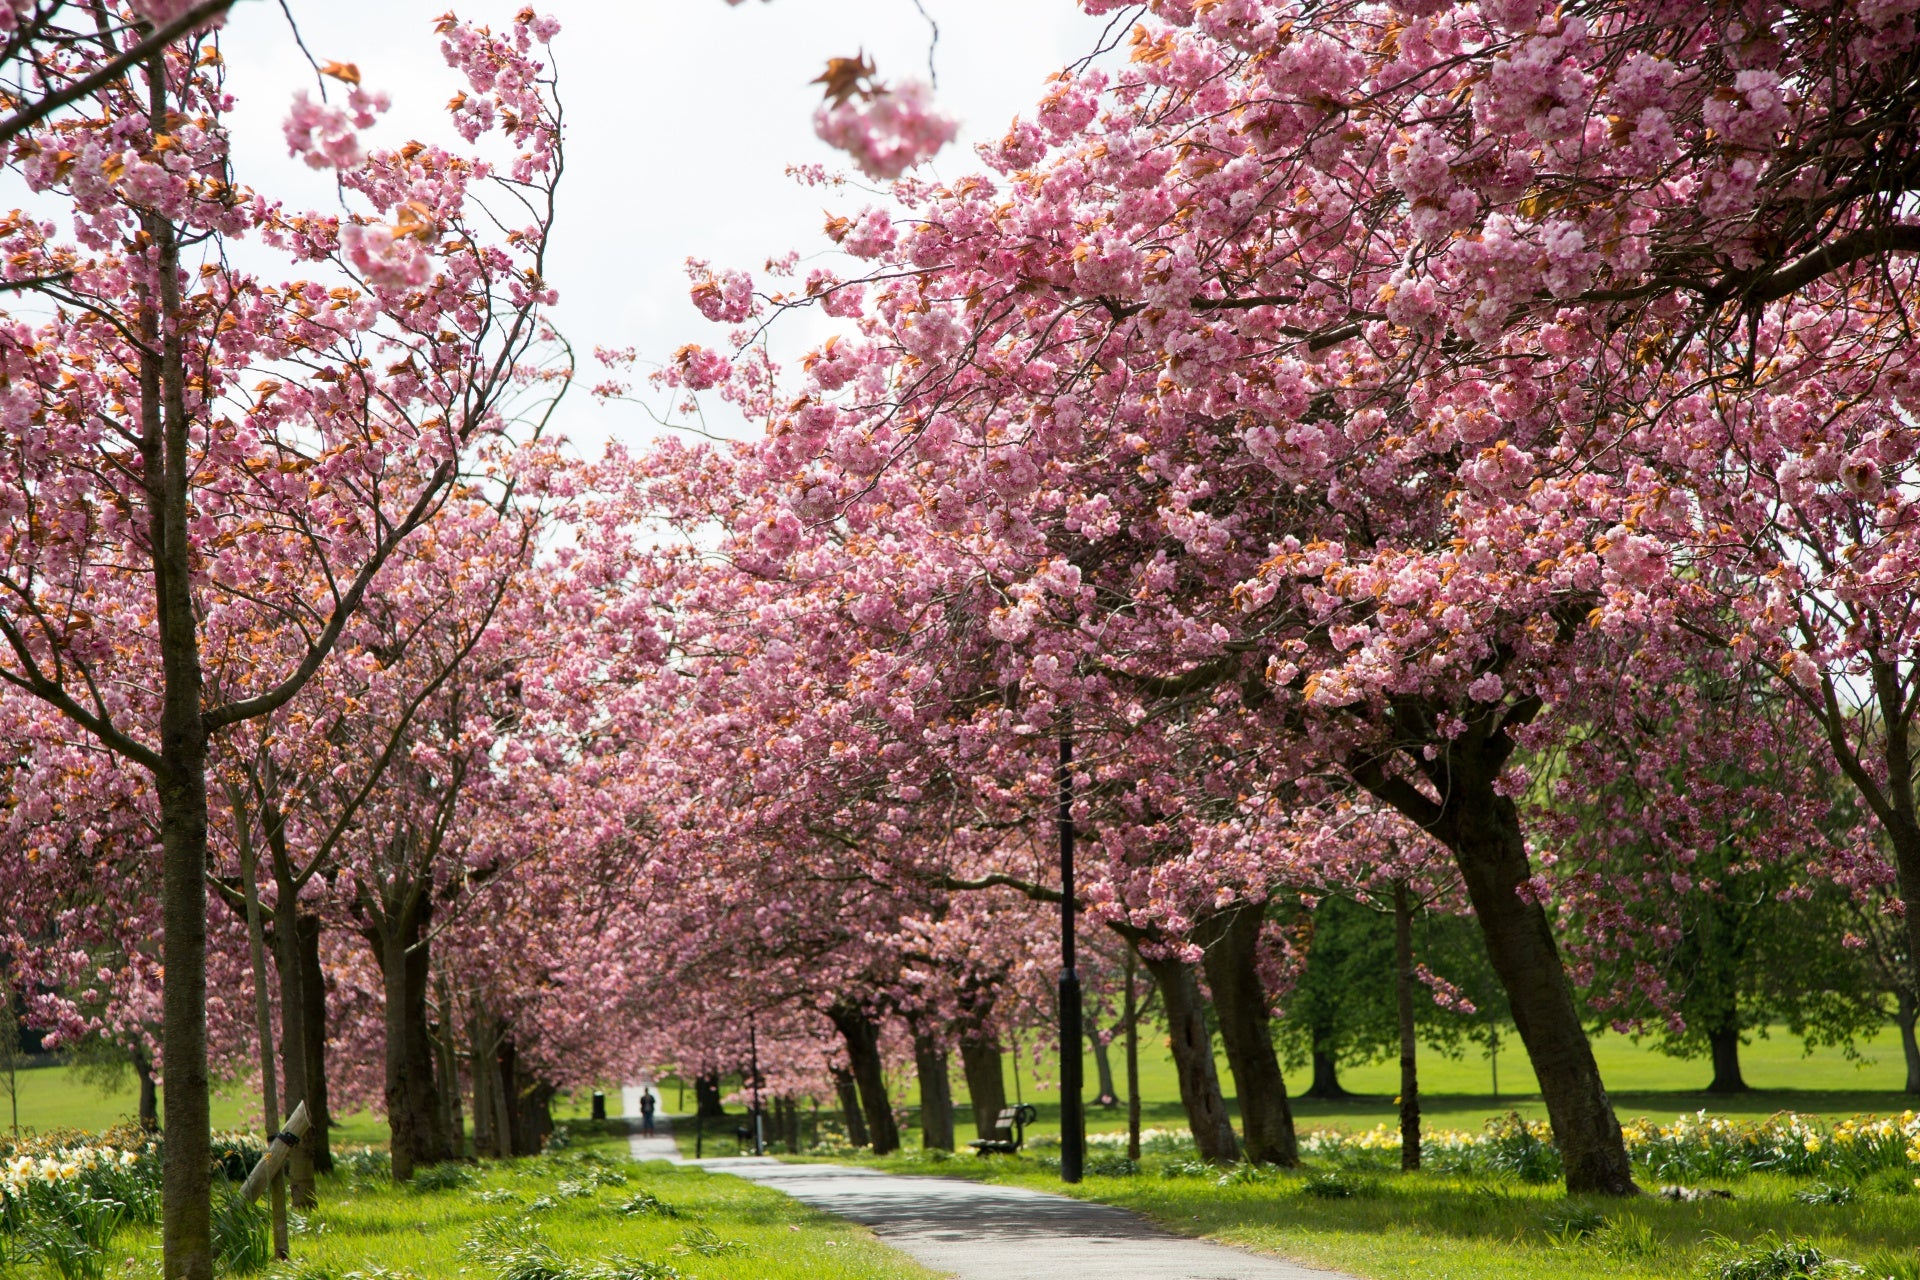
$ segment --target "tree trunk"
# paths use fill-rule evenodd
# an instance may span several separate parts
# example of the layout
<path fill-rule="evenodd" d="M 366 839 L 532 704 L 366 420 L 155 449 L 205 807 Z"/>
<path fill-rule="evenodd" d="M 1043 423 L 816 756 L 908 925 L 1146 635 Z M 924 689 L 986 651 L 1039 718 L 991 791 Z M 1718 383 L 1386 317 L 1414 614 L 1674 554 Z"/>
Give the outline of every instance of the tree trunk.
<path fill-rule="evenodd" d="M 305 1008 L 296 890 L 276 847 L 271 860 L 278 894 L 273 908 L 275 964 L 280 994 L 280 1067 L 285 1086 L 284 1109 L 289 1114 L 306 1099 L 306 1057 Z M 296 1210 L 308 1210 L 318 1202 L 311 1144 L 304 1138 L 292 1150 L 286 1167 L 291 1203 Z M 274 845 L 275 810 L 263 807 L 262 816 L 269 829 L 269 846 Z"/>
<path fill-rule="evenodd" d="M 828 1012 L 847 1045 L 851 1070 L 857 1086 L 874 1153 L 883 1156 L 899 1149 L 900 1138 L 886 1089 L 883 1064 L 878 1046 L 879 1026 L 873 1019 L 856 1006 L 840 1005 Z"/>
<path fill-rule="evenodd" d="M 499 1158 L 508 1158 L 520 1153 L 516 1148 L 518 1101 L 515 1091 L 517 1076 L 517 1049 L 510 1035 L 497 1036 L 490 1089 L 494 1103 L 494 1132 L 496 1153 Z"/>
<path fill-rule="evenodd" d="M 1444 802 L 1433 802 L 1404 780 L 1387 777 L 1375 767 L 1359 771 L 1366 785 L 1441 841 L 1453 853 L 1483 935 L 1491 964 L 1507 995 L 1511 1014 L 1533 1067 L 1564 1164 L 1566 1189 L 1571 1193 L 1637 1194 L 1619 1122 L 1603 1085 L 1545 909 L 1530 897 L 1531 870 L 1516 805 L 1493 789 L 1512 746 L 1501 731 L 1479 727 L 1429 764 Z"/>
<path fill-rule="evenodd" d="M 1916 1020 L 1920 1018 L 1920 1003 L 1911 991 L 1902 991 L 1897 998 L 1896 1021 L 1899 1029 L 1906 1067 L 1905 1093 L 1920 1094 L 1920 1041 L 1916 1041 Z"/>
<path fill-rule="evenodd" d="M 1351 1096 L 1338 1079 L 1338 1063 L 1335 1055 L 1322 1043 L 1316 1045 L 1311 1051 L 1311 1084 L 1304 1096 L 1320 1100 L 1336 1100 Z"/>
<path fill-rule="evenodd" d="M 434 1041 L 439 1066 L 440 1092 L 442 1103 L 442 1124 L 451 1156 L 456 1159 L 464 1158 L 466 1153 L 465 1123 L 461 1105 L 462 1092 L 459 1087 L 457 1047 L 450 1000 L 444 978 L 440 985 L 440 1019 Z"/>
<path fill-rule="evenodd" d="M 1417 1035 L 1414 985 L 1416 980 L 1412 938 L 1413 909 L 1407 883 L 1398 880 L 1394 885 L 1395 918 L 1396 1002 L 1400 1057 L 1400 1084 L 1399 1117 L 1402 1147 L 1401 1164 L 1403 1171 L 1417 1171 L 1421 1165 L 1421 1120 L 1417 1068 Z"/>
<path fill-rule="evenodd" d="M 1209 917 L 1194 930 L 1195 941 L 1204 946 L 1203 963 L 1230 1069 L 1235 1080 L 1242 1120 L 1246 1160 L 1290 1167 L 1299 1165 L 1297 1137 L 1284 1077 L 1273 1048 L 1268 1001 L 1258 975 L 1258 941 L 1264 918 L 1264 904 L 1249 904 Z"/>
<path fill-rule="evenodd" d="M 1095 1062 L 1098 1085 L 1097 1105 L 1111 1107 L 1118 1105 L 1119 1097 L 1116 1091 L 1108 1041 L 1099 1036 L 1096 1028 L 1090 1021 L 1088 1025 L 1088 1039 Z"/>
<path fill-rule="evenodd" d="M 427 992 L 431 956 L 424 939 L 429 913 L 424 897 L 385 915 L 385 928 L 377 925 L 365 931 L 383 976 L 385 1043 L 385 1104 L 391 1132 L 392 1177 L 395 1182 L 410 1181 L 415 1168 L 445 1161 L 450 1157 L 434 1075 L 433 1048 L 427 1022 Z"/>
<path fill-rule="evenodd" d="M 157 1132 L 159 1128 L 158 1097 L 151 1058 L 142 1046 L 136 1045 L 131 1052 L 132 1065 L 138 1081 L 138 1124 L 143 1131 L 150 1133 Z"/>
<path fill-rule="evenodd" d="M 157 296 L 144 295 L 138 312 L 141 463 L 162 682 L 158 759 L 154 770 L 162 850 L 162 1037 L 167 1098 L 167 1129 L 162 1172 L 163 1274 L 166 1280 L 212 1280 L 210 1106 L 206 1014 L 208 803 L 206 771 L 208 743 L 189 530 L 191 419 L 187 407 L 184 310 L 179 290 L 180 254 L 175 228 L 167 218 L 150 212 L 139 217 L 148 242 Z M 146 63 L 150 120 L 163 121 L 170 113 L 165 54 L 157 54 Z"/>
<path fill-rule="evenodd" d="M 523 1068 L 517 1066 L 514 1146 L 516 1155 L 531 1156 L 540 1154 L 553 1129 L 551 1101 L 556 1091 L 553 1087 L 528 1075 Z"/>
<path fill-rule="evenodd" d="M 960 1051 L 976 1136 L 985 1139 L 993 1138 L 998 1115 L 1007 1105 L 1003 1055 L 992 1035 L 982 1029 L 963 1035 L 960 1040 Z"/>
<path fill-rule="evenodd" d="M 923 1149 L 952 1151 L 955 1147 L 955 1131 L 948 1051 L 936 1038 L 916 1028 L 914 1038 L 916 1069 L 920 1092 L 922 1141 Z"/>
<path fill-rule="evenodd" d="M 1175 958 L 1150 959 L 1142 955 L 1141 960 L 1158 985 L 1168 1024 L 1170 1045 L 1183 1104 L 1200 1158 L 1213 1163 L 1233 1163 L 1241 1153 L 1220 1087 L 1201 997 L 1192 967 Z"/>
<path fill-rule="evenodd" d="M 1713 1082 L 1707 1086 L 1707 1093 L 1747 1093 L 1747 1081 L 1740 1073 L 1740 1027 L 1714 1027 L 1707 1030 L 1707 1047 L 1713 1056 Z"/>
<path fill-rule="evenodd" d="M 276 1069 L 264 927 L 258 887 L 257 856 L 252 838 L 251 817 L 242 806 L 235 791 L 232 814 L 241 866 L 254 1002 L 256 1041 L 261 1073 L 264 1139 L 270 1145 L 284 1118 Z M 289 1255 L 286 1191 L 283 1168 L 271 1181 L 271 1221 L 275 1258 L 285 1260 Z"/>
<path fill-rule="evenodd" d="M 495 1108 L 492 1092 L 494 1076 L 494 1048 L 491 1031 L 483 1014 L 476 1013 L 470 1021 L 469 1038 L 469 1072 L 472 1086 L 474 1125 L 474 1149 L 476 1157 L 497 1154 L 498 1148 L 495 1124 Z"/>
<path fill-rule="evenodd" d="M 850 1145 L 859 1148 L 870 1146 L 870 1136 L 867 1131 L 854 1078 L 850 1070 L 835 1065 L 831 1070 Z"/>
<path fill-rule="evenodd" d="M 334 1171 L 330 1147 L 330 1112 L 328 1101 L 327 1052 L 327 984 L 320 957 L 321 918 L 302 913 L 298 919 L 300 989 L 304 1007 L 303 1014 L 305 1089 L 312 1129 L 301 1145 L 308 1148 L 314 1174 L 328 1174 Z"/>
<path fill-rule="evenodd" d="M 702 1118 L 723 1118 L 726 1114 L 721 1098 L 719 1075 L 715 1073 L 707 1073 L 694 1076 L 694 1082 L 696 1101 L 696 1115 Z"/>
<path fill-rule="evenodd" d="M 1130 946 L 1125 957 L 1124 1013 L 1125 1021 L 1125 1065 L 1128 1088 L 1127 1102 L 1128 1122 L 1128 1158 L 1137 1164 L 1141 1158 L 1141 1131 L 1142 1111 L 1139 1087 L 1138 1034 L 1139 1011 L 1136 982 L 1137 957 Z"/>

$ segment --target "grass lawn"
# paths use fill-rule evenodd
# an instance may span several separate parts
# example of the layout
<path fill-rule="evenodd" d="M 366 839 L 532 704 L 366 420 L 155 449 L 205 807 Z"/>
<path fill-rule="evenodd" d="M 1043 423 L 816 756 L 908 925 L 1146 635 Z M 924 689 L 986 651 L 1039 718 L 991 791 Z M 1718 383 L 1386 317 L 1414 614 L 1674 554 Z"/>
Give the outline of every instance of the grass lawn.
<path fill-rule="evenodd" d="M 266 1273 L 268 1280 L 501 1280 L 538 1274 L 552 1280 L 738 1280 L 748 1276 L 770 1280 L 932 1280 L 932 1274 L 879 1242 L 867 1230 L 814 1211 L 777 1192 L 722 1175 L 627 1159 L 625 1136 L 577 1139 L 565 1150 L 535 1158 L 455 1167 L 458 1185 L 428 1191 L 394 1187 L 381 1173 L 341 1173 L 321 1179 L 321 1206 L 296 1224 L 290 1263 Z M 157 1227 L 122 1231 L 112 1242 L 106 1280 L 147 1280 L 160 1274 Z M 18 1263 L 9 1274 L 25 1280 L 59 1280 L 43 1265 Z"/>
<path fill-rule="evenodd" d="M 42 1132 L 64 1127 L 99 1132 L 118 1122 L 134 1120 L 138 1107 L 137 1089 L 129 1072 L 117 1089 L 106 1091 L 84 1082 L 64 1066 L 41 1066 L 18 1071 L 18 1109 L 20 1126 Z M 218 1131 L 255 1127 L 259 1118 L 259 1101 L 247 1085 L 217 1085 L 211 1109 L 213 1127 Z M 389 1138 L 384 1116 L 362 1111 L 334 1118 L 331 1139 L 334 1146 L 383 1146 Z M 575 1095 L 561 1094 L 554 1100 L 553 1115 L 560 1121 L 585 1120 L 591 1112 L 590 1090 Z M 0 1091 L 0 1127 L 12 1124 L 10 1101 Z M 617 1117 L 620 1106 L 619 1088 L 610 1086 L 609 1109 Z M 164 1121 L 164 1091 L 161 1093 L 162 1117 Z"/>
<path fill-rule="evenodd" d="M 1844 1205 L 1813 1205 L 1795 1198 L 1810 1186 L 1807 1180 L 1757 1174 L 1715 1182 L 1735 1197 L 1678 1204 L 1647 1195 L 1629 1203 L 1567 1198 L 1556 1185 L 1536 1186 L 1509 1179 L 1321 1167 L 1288 1172 L 1166 1175 L 1170 1160 L 1148 1156 L 1140 1173 L 1125 1177 L 1090 1176 L 1075 1188 L 1062 1185 L 1055 1169 L 1037 1159 L 960 1155 L 934 1160 L 914 1151 L 882 1159 L 860 1156 L 834 1158 L 894 1172 L 964 1177 L 1068 1194 L 1133 1209 L 1169 1229 L 1375 1280 L 1582 1280 L 1596 1276 L 1696 1280 L 1729 1241 L 1750 1250 L 1771 1240 L 1808 1239 L 1829 1256 L 1863 1264 L 1872 1280 L 1920 1280 L 1920 1198 L 1906 1175 L 1873 1177 Z M 1790 1278 L 1804 1272 L 1783 1270 L 1751 1273 Z"/>
<path fill-rule="evenodd" d="M 1920 1104 L 1920 1098 L 1903 1093 L 1904 1067 L 1896 1032 L 1890 1030 L 1863 1045 L 1857 1061 L 1832 1048 L 1805 1053 L 1799 1040 L 1778 1029 L 1743 1049 L 1744 1072 L 1754 1091 L 1730 1097 L 1703 1092 L 1711 1073 L 1704 1062 L 1676 1060 L 1620 1035 L 1601 1035 L 1594 1040 L 1596 1056 L 1621 1119 L 1644 1117 L 1663 1122 L 1702 1109 L 1732 1117 L 1763 1117 L 1783 1110 L 1830 1118 L 1872 1113 L 1893 1115 Z M 1500 1095 L 1492 1094 L 1490 1064 L 1484 1052 L 1455 1061 L 1428 1049 L 1421 1061 L 1423 1115 L 1430 1129 L 1482 1130 L 1488 1120 L 1516 1111 L 1529 1118 L 1546 1118 L 1534 1078 L 1516 1040 L 1499 1055 Z M 1294 1110 L 1301 1129 L 1364 1129 L 1397 1121 L 1398 1062 L 1373 1064 L 1344 1071 L 1341 1080 L 1354 1096 L 1335 1101 L 1300 1098 L 1304 1073 L 1290 1073 Z M 1141 1088 L 1145 1128 L 1184 1129 L 1186 1122 L 1171 1061 L 1161 1040 L 1142 1037 Z M 1010 1102 L 1017 1093 L 1040 1112 L 1033 1135 L 1058 1134 L 1057 1064 L 1049 1053 L 1036 1065 L 1029 1052 L 1006 1075 Z M 1108 1109 L 1088 1104 L 1088 1132 L 1117 1132 L 1126 1128 L 1125 1106 Z M 918 1107 L 918 1085 L 910 1070 L 889 1073 L 890 1095 L 899 1106 Z M 952 1071 L 960 1128 L 971 1138 L 972 1117 L 956 1061 Z M 712 1122 L 723 1152 L 731 1152 L 733 1121 Z M 1118 1090 L 1125 1092 L 1123 1052 L 1117 1042 L 1111 1051 Z M 1231 1075 L 1223 1057 L 1216 1065 L 1230 1105 L 1234 1103 Z M 1084 1065 L 1087 1098 L 1096 1093 L 1097 1074 L 1090 1054 Z M 684 1121 L 677 1135 L 692 1155 L 692 1130 Z M 671 1080 L 662 1088 L 663 1100 L 673 1107 L 678 1096 Z M 822 1116 L 838 1114 L 828 1099 L 820 1099 Z"/>

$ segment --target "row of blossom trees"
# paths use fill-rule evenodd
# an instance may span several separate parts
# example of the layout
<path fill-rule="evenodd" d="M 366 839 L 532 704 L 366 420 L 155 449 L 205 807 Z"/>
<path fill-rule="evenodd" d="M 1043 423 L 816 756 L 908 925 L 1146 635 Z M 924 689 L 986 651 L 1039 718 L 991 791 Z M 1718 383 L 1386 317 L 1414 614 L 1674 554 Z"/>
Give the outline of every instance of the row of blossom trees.
<path fill-rule="evenodd" d="M 763 1091 L 838 1098 L 852 1135 L 886 1151 L 902 1141 L 886 1065 L 912 1059 L 924 1142 L 953 1146 L 953 1055 L 984 1123 L 1005 1102 L 1002 1051 L 1049 1015 L 1059 896 L 1052 845 L 1064 750 L 1100 1018 L 1111 1031 L 1138 971 L 1165 1028 L 1194 1142 L 1205 1159 L 1299 1159 L 1274 1022 L 1313 947 L 1297 904 L 1340 898 L 1392 916 L 1407 1159 L 1416 1162 L 1419 1007 L 1459 992 L 1412 944 L 1423 913 L 1466 919 L 1544 1095 L 1571 1191 L 1633 1190 L 1619 1125 L 1587 1037 L 1598 1019 L 1738 1048 L 1742 940 L 1765 904 L 1806 905 L 1836 1035 L 1875 1020 L 1893 992 L 1911 1045 L 1920 940 L 1912 642 L 1914 388 L 1906 364 L 1915 249 L 1910 6 L 1081 1 L 1136 20 L 1119 48 L 1061 75 L 1004 137 L 950 183 L 899 179 L 885 205 L 843 209 L 826 226 L 840 260 L 774 285 L 696 266 L 693 301 L 729 339 L 682 349 L 660 379 L 679 400 L 720 397 L 759 429 L 738 445 L 684 443 L 576 462 L 543 432 L 571 370 L 542 270 L 561 159 L 549 23 L 528 10 L 497 32 L 447 18 L 454 146 L 367 147 L 384 98 L 329 64 L 329 97 L 298 99 L 289 149 L 331 171 L 343 211 L 291 214 L 231 172 L 209 13 L 101 11 L 101 37 L 21 71 L 46 109 L 20 126 L 5 163 L 71 226 L 16 213 L 7 220 L 0 709 L 15 743 L 0 873 L 8 886 L 7 980 L 63 1035 L 111 1038 L 165 1085 L 167 1276 L 208 1276 L 207 1090 L 210 1071 L 263 1070 L 282 1111 L 304 1100 L 322 1124 L 292 1174 L 297 1199 L 313 1195 L 329 1108 L 371 1100 L 385 1109 L 396 1173 L 537 1144 L 558 1088 L 673 1065 L 699 1082 L 758 1060 Z M 952 135 L 918 90 L 886 90 L 863 62 L 830 68 L 821 134 L 893 179 Z M 784 371 L 759 342 L 781 311 L 815 306 L 838 328 Z M 1878 965 L 1875 992 L 1840 1010 L 1835 992 Z M 236 266 L 278 254 L 292 279 Z"/>

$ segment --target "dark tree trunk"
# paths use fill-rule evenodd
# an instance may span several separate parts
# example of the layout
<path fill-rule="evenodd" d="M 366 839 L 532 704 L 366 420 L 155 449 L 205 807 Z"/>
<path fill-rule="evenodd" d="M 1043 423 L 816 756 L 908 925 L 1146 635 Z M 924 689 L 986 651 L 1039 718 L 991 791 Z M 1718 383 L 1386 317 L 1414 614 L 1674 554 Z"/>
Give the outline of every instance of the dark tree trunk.
<path fill-rule="evenodd" d="M 1906 1069 L 1905 1093 L 1920 1094 L 1920 1040 L 1916 1040 L 1916 1022 L 1920 1017 L 1920 1003 L 1911 991 L 1902 991 L 1897 998 L 1896 1021 L 1900 1034 Z"/>
<path fill-rule="evenodd" d="M 799 1154 L 802 1149 L 801 1121 L 797 1098 L 790 1096 L 786 1100 L 786 1117 L 785 1134 L 789 1154 Z"/>
<path fill-rule="evenodd" d="M 948 1049 L 934 1037 L 916 1028 L 914 1038 L 916 1069 L 920 1091 L 922 1143 L 924 1149 L 955 1150 L 955 1132 Z"/>
<path fill-rule="evenodd" d="M 1192 967 L 1175 958 L 1150 959 L 1142 955 L 1141 961 L 1155 980 L 1167 1018 L 1170 1044 L 1183 1104 L 1200 1158 L 1215 1163 L 1234 1163 L 1241 1151 L 1230 1121 L 1216 1071 L 1211 1040 L 1205 1021 L 1203 1005 Z"/>
<path fill-rule="evenodd" d="M 319 949 L 322 922 L 317 916 L 301 914 L 298 919 L 300 984 L 304 1011 L 302 1022 L 306 1049 L 304 1061 L 306 1098 L 313 1127 L 301 1145 L 308 1148 L 314 1172 L 319 1175 L 334 1172 L 330 1144 L 330 1112 L 328 1102 L 327 1052 L 327 986 Z"/>
<path fill-rule="evenodd" d="M 496 1148 L 500 1157 L 505 1158 L 523 1154 L 520 1147 L 521 1121 L 519 1111 L 517 1047 L 510 1036 L 502 1035 L 497 1041 L 494 1065 L 495 1132 Z"/>
<path fill-rule="evenodd" d="M 1246 1160 L 1291 1167 L 1299 1164 L 1297 1137 L 1285 1082 L 1272 1042 L 1268 1000 L 1258 976 L 1258 941 L 1264 918 L 1264 905 L 1248 904 L 1210 917 L 1196 928 L 1193 938 L 1204 948 L 1203 961 L 1222 1040 L 1235 1082 L 1242 1119 Z"/>
<path fill-rule="evenodd" d="M 539 1155 L 553 1129 L 551 1102 L 556 1090 L 551 1086 L 530 1076 L 516 1064 L 515 1105 L 513 1109 L 514 1125 L 514 1154 L 524 1156 Z"/>
<path fill-rule="evenodd" d="M 132 1065 L 138 1081 L 138 1123 L 141 1129 L 149 1133 L 157 1132 L 159 1125 L 157 1090 L 150 1057 L 143 1046 L 136 1045 L 131 1052 Z"/>
<path fill-rule="evenodd" d="M 886 1089 L 883 1064 L 878 1043 L 880 1026 L 863 1010 L 853 1005 L 838 1005 L 829 1014 L 847 1046 L 850 1066 L 859 1091 L 862 1106 L 875 1155 L 886 1155 L 900 1148 L 899 1134 Z"/>
<path fill-rule="evenodd" d="M 296 891 L 280 849 L 280 832 L 276 830 L 277 811 L 268 807 L 261 813 L 267 828 L 277 895 L 273 911 L 273 941 L 280 992 L 280 1067 L 285 1086 L 282 1107 L 288 1115 L 307 1099 L 306 1074 L 305 1000 L 302 985 L 301 944 Z M 312 1208 L 317 1202 L 312 1146 L 304 1139 L 292 1151 L 286 1167 L 291 1206 L 299 1211 Z"/>
<path fill-rule="evenodd" d="M 726 1113 L 722 1102 L 719 1076 L 715 1073 L 707 1073 L 694 1076 L 694 1087 L 696 1098 L 696 1115 L 701 1118 L 723 1119 Z"/>
<path fill-rule="evenodd" d="M 168 1115 L 162 1174 L 163 1273 L 167 1280 L 212 1280 L 210 1100 L 206 1016 L 208 805 L 206 770 L 208 744 L 189 537 L 190 417 L 186 406 L 185 329 L 179 288 L 180 254 L 174 226 L 151 212 L 141 216 L 160 296 L 146 298 L 137 316 L 144 352 L 140 359 L 141 449 L 162 685 L 158 759 L 154 770 L 162 847 L 162 1034 Z M 164 56 L 148 63 L 150 119 L 164 120 L 170 111 Z"/>
<path fill-rule="evenodd" d="M 848 1069 L 835 1066 L 832 1070 L 837 1096 L 841 1109 L 849 1143 L 857 1148 L 870 1146 L 870 1139 L 862 1113 L 856 1084 L 852 1072 Z"/>
<path fill-rule="evenodd" d="M 1395 944 L 1396 998 L 1400 1059 L 1400 1090 L 1399 1117 L 1402 1146 L 1401 1164 L 1404 1171 L 1415 1171 L 1421 1167 L 1421 1120 L 1417 1067 L 1417 1035 L 1414 986 L 1416 979 L 1412 938 L 1413 907 L 1406 882 L 1395 882 Z"/>
<path fill-rule="evenodd" d="M 1096 1027 L 1089 1020 L 1088 1027 L 1088 1039 L 1095 1062 L 1098 1086 L 1097 1104 L 1104 1107 L 1118 1106 L 1119 1098 L 1116 1089 L 1108 1042 L 1099 1035 Z"/>
<path fill-rule="evenodd" d="M 1389 776 L 1377 759 L 1355 770 L 1356 779 L 1441 841 L 1453 853 L 1483 934 L 1491 964 L 1507 995 L 1512 1016 L 1535 1073 L 1564 1164 L 1566 1189 L 1571 1193 L 1637 1194 L 1622 1132 L 1599 1072 L 1543 905 L 1525 896 L 1532 875 L 1516 805 L 1493 789 L 1513 746 L 1504 729 L 1484 717 L 1439 755 L 1421 762 L 1444 801 L 1435 803 L 1404 779 Z M 1414 721 L 1429 711 L 1410 706 L 1396 712 Z"/>
<path fill-rule="evenodd" d="M 1304 1096 L 1319 1100 L 1335 1100 L 1352 1096 L 1338 1080 L 1338 1064 L 1336 1056 L 1322 1044 L 1316 1044 L 1311 1051 L 1311 1083 Z"/>
<path fill-rule="evenodd" d="M 466 1153 L 465 1123 L 461 1105 L 462 1092 L 459 1085 L 457 1046 L 451 1015 L 451 1006 L 443 981 L 441 991 L 441 1019 L 433 1037 L 439 1068 L 440 1095 L 442 1104 L 442 1123 L 451 1157 L 458 1159 L 464 1158 Z"/>
<path fill-rule="evenodd" d="M 435 1078 L 433 1046 L 427 1019 L 427 991 L 430 968 L 429 947 L 423 942 L 429 914 L 424 895 L 413 904 L 385 913 L 385 929 L 377 925 L 365 931 L 383 975 L 386 1072 L 384 1097 L 391 1133 L 392 1178 L 396 1183 L 410 1180 L 415 1169 L 450 1159 Z"/>
<path fill-rule="evenodd" d="M 493 1084 L 496 1071 L 491 1031 L 483 1014 L 475 1014 L 470 1021 L 468 1065 L 472 1089 L 472 1107 L 474 1119 L 474 1148 L 476 1156 L 498 1155 Z"/>
<path fill-rule="evenodd" d="M 984 1139 L 992 1137 L 998 1115 L 1007 1105 L 1003 1055 L 990 1033 L 977 1031 L 962 1036 L 959 1045 L 976 1136 Z"/>
<path fill-rule="evenodd" d="M 1740 1033 L 1737 1027 L 1709 1029 L 1708 1036 L 1713 1074 L 1707 1092 L 1719 1094 L 1744 1093 L 1749 1089 L 1743 1077 L 1740 1060 Z"/>

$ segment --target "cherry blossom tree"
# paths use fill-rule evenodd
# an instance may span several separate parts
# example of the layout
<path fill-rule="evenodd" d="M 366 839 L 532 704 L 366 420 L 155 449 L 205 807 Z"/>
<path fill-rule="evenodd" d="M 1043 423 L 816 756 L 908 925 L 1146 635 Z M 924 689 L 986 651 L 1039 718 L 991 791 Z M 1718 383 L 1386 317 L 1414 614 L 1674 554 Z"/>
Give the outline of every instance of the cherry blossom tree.
<path fill-rule="evenodd" d="M 474 444 L 500 432 L 516 367 L 545 333 L 538 314 L 552 297 L 540 274 L 556 161 L 557 125 L 532 50 L 554 27 L 529 15 L 502 37 L 448 20 L 442 27 L 449 60 L 470 81 L 454 119 L 469 139 L 499 126 L 513 155 L 502 170 L 430 145 L 366 152 L 346 136 L 382 104 L 356 86 L 345 109 L 297 102 L 288 140 L 336 169 L 360 212 L 296 217 L 241 186 L 229 163 L 219 46 L 204 32 L 142 50 L 155 28 L 108 19 L 106 38 L 57 44 L 74 65 L 63 100 L 17 137 L 6 161 L 19 180 L 72 221 L 71 233 L 18 212 L 5 220 L 9 285 L 46 306 L 8 318 L 3 345 L 14 444 L 4 453 L 8 503 L 0 675 L 151 776 L 162 846 L 164 1045 L 170 1125 L 165 1177 L 165 1270 L 168 1277 L 210 1275 L 205 990 L 209 745 L 224 729 L 285 707 L 318 671 L 393 552 L 439 510 Z M 254 632 L 300 636 L 294 661 L 274 670 L 214 666 L 228 640 Z M 260 240 L 309 278 L 274 285 L 235 267 L 221 246 L 240 237 Z M 486 186 L 495 184 L 517 213 L 508 237 L 478 214 Z M 28 42 L 57 40 L 53 29 L 26 28 Z"/>

